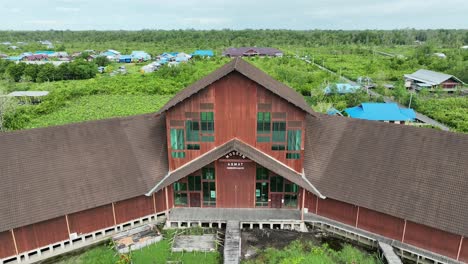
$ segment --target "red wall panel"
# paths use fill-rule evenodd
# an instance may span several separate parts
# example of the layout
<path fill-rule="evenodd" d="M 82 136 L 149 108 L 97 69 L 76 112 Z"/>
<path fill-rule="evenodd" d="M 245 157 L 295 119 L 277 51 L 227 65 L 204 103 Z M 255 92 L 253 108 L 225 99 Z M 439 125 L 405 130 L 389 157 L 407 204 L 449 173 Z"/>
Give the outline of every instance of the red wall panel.
<path fill-rule="evenodd" d="M 167 210 L 166 203 L 165 192 L 164 188 L 156 193 L 156 211 L 159 213 Z"/>
<path fill-rule="evenodd" d="M 426 226 L 407 221 L 406 229 L 405 233 L 404 242 L 410 244 L 456 259 L 458 251 L 459 243 L 461 237 L 458 235 L 452 234 L 439 230 Z"/>
<path fill-rule="evenodd" d="M 14 229 L 15 236 L 17 244 L 18 250 L 20 253 L 61 241 L 66 240 L 69 238 L 68 230 L 66 222 L 65 216 L 61 217 L 34 224 Z"/>
<path fill-rule="evenodd" d="M 304 145 L 305 112 L 291 104 L 285 100 L 262 87 L 253 81 L 238 73 L 234 72 L 213 83 L 203 90 L 196 94 L 167 111 L 166 119 L 167 135 L 170 135 L 170 131 L 171 127 L 176 128 L 183 128 L 183 126 L 171 126 L 171 120 L 183 121 L 188 120 L 186 113 L 205 111 L 213 111 L 215 122 L 215 142 L 199 142 L 200 146 L 200 150 L 185 150 L 186 155 L 185 158 L 172 158 L 170 144 L 170 136 L 167 137 L 169 149 L 168 155 L 171 171 L 208 151 L 218 145 L 221 145 L 230 140 L 236 138 L 263 151 L 299 172 L 302 172 L 302 165 L 303 155 L 298 160 L 290 159 L 286 159 L 286 151 L 272 151 L 271 148 L 272 143 L 257 143 L 256 132 L 257 104 L 271 104 L 271 110 L 266 110 L 263 112 L 273 112 L 286 113 L 286 119 L 283 121 L 301 121 L 299 126 L 293 128 L 302 130 L 302 150 Z M 214 104 L 214 110 L 200 110 L 200 103 L 210 103 Z M 287 122 L 287 129 L 292 129 Z"/>
<path fill-rule="evenodd" d="M 459 260 L 464 262 L 468 263 L 468 239 L 466 238 L 464 238 L 463 241 L 460 253 Z"/>
<path fill-rule="evenodd" d="M 318 214 L 350 225 L 355 226 L 356 217 L 357 213 L 357 206 L 335 200 L 328 198 L 324 199 L 319 199 L 318 204 Z"/>
<path fill-rule="evenodd" d="M 359 209 L 358 228 L 364 229 L 369 231 L 375 233 L 397 240 L 401 241 L 404 227 L 404 220 L 399 218 L 371 210 L 361 207 Z"/>
<path fill-rule="evenodd" d="M 70 232 L 73 233 L 83 234 L 88 233 L 109 227 L 114 225 L 113 213 L 111 204 L 103 206 L 83 211 L 68 215 L 69 226 L 70 228 Z"/>
<path fill-rule="evenodd" d="M 11 233 L 11 231 L 3 231 L 5 232 L 0 232 L 0 259 L 3 258 L 11 256 L 16 255 L 16 251 L 15 250 L 13 237 Z"/>
<path fill-rule="evenodd" d="M 116 220 L 117 224 L 129 221 L 141 217 L 155 213 L 154 212 L 153 201 L 152 197 L 142 196 L 137 197 L 117 202 L 114 207 L 115 209 Z"/>
<path fill-rule="evenodd" d="M 316 201 L 317 197 L 312 193 L 308 191 L 305 191 L 305 196 L 304 207 L 307 208 L 309 213 L 315 213 L 316 207 Z"/>

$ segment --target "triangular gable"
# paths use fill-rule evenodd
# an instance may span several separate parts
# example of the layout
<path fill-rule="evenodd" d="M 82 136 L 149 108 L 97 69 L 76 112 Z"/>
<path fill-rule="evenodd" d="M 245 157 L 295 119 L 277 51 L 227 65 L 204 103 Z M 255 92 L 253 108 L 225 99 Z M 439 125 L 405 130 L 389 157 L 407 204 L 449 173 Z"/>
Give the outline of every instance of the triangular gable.
<path fill-rule="evenodd" d="M 170 172 L 145 195 L 149 196 L 167 186 L 197 171 L 230 152 L 237 151 L 258 164 L 274 172 L 292 182 L 297 184 L 302 187 L 318 196 L 318 197 L 325 198 L 307 179 L 303 174 L 298 173 L 282 163 L 265 153 L 237 139 L 234 139 L 222 145 L 217 147 L 184 165 L 175 170 Z"/>
<path fill-rule="evenodd" d="M 264 72 L 240 58 L 236 58 L 200 80 L 194 83 L 178 93 L 156 113 L 160 114 L 168 110 L 203 89 L 232 72 L 236 71 L 270 91 L 284 99 L 295 106 L 312 115 L 315 116 L 316 114 L 301 95 L 291 88 L 274 79 Z"/>

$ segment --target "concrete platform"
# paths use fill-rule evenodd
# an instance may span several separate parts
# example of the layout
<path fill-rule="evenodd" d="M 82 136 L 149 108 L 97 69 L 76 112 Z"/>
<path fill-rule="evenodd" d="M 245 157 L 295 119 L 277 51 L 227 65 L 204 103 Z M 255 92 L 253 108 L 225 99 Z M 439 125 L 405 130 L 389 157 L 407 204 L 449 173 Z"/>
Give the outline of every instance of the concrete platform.
<path fill-rule="evenodd" d="M 174 238 L 174 243 L 172 247 L 172 252 L 208 252 L 212 252 L 216 251 L 216 246 L 215 244 L 216 236 L 212 234 L 206 234 L 204 235 L 179 235 Z"/>
<path fill-rule="evenodd" d="M 225 237 L 224 254 L 224 264 L 239 264 L 241 255 L 241 242 L 240 229 L 240 225 L 239 221 L 228 221 L 227 224 Z"/>
<path fill-rule="evenodd" d="M 216 221 L 227 222 L 228 220 L 233 221 L 239 221 L 243 222 L 258 221 L 297 220 L 300 220 L 301 215 L 299 210 L 291 209 L 269 209 L 249 208 L 245 209 L 227 208 L 172 208 L 167 221 Z"/>
<path fill-rule="evenodd" d="M 394 251 L 392 246 L 389 245 L 385 243 L 379 241 L 378 243 L 380 248 L 382 251 L 385 258 L 386 259 L 388 264 L 403 264 L 401 260 Z"/>

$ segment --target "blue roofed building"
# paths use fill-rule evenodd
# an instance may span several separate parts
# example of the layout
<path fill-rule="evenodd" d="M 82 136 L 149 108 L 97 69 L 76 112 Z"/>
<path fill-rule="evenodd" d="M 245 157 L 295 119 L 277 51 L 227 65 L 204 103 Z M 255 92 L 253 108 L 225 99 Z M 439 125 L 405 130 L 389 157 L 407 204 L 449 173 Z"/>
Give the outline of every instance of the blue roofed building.
<path fill-rule="evenodd" d="M 39 55 L 45 55 L 49 56 L 55 53 L 55 51 L 38 51 L 34 52 L 34 54 Z"/>
<path fill-rule="evenodd" d="M 198 50 L 194 51 L 191 55 L 195 57 L 197 56 L 200 57 L 212 57 L 214 56 L 214 52 L 211 50 Z"/>
<path fill-rule="evenodd" d="M 357 85 L 352 85 L 348 83 L 337 83 L 335 84 L 329 85 L 324 89 L 324 93 L 327 94 L 334 94 L 336 93 L 341 94 L 354 93 L 360 90 L 361 88 L 361 86 Z"/>
<path fill-rule="evenodd" d="M 25 57 L 23 56 L 11 56 L 7 58 L 9 61 L 20 61 Z"/>
<path fill-rule="evenodd" d="M 131 63 L 132 61 L 132 55 L 120 55 L 119 58 L 119 63 Z"/>
<path fill-rule="evenodd" d="M 350 117 L 354 118 L 393 123 L 404 124 L 408 122 L 414 121 L 416 117 L 416 112 L 412 109 L 405 108 L 401 108 L 395 103 L 363 103 L 358 106 L 348 108 L 344 110 Z"/>
<path fill-rule="evenodd" d="M 134 62 L 135 61 L 146 61 L 151 60 L 151 55 L 144 51 L 132 51 L 131 55 Z"/>

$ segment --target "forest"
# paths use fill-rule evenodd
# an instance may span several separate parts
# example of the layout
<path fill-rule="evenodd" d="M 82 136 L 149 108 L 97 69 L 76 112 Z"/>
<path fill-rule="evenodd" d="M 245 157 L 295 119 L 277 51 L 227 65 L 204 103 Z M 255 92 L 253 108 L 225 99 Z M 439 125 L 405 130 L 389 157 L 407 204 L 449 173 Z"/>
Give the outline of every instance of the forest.
<path fill-rule="evenodd" d="M 78 52 L 90 49 L 100 51 L 116 49 L 127 55 L 133 50 L 144 50 L 155 56 L 164 52 L 179 51 L 190 53 L 197 49 L 213 49 L 216 55 L 213 59 L 196 59 L 176 67 L 163 67 L 154 73 L 143 74 L 138 71 L 144 64 L 126 64 L 128 75 L 109 76 L 109 72 L 119 67 L 118 63 L 111 63 L 104 74 L 97 73 L 97 63 L 77 60 L 65 66 L 27 66 L 0 61 L 0 93 L 22 90 L 45 90 L 51 92 L 40 105 L 10 105 L 10 111 L 3 111 L 3 130 L 11 130 L 56 125 L 89 120 L 154 112 L 176 93 L 191 83 L 201 78 L 228 61 L 221 53 L 226 47 L 253 46 L 268 46 L 282 49 L 286 55 L 281 58 L 251 58 L 249 61 L 275 78 L 301 93 L 315 111 L 324 112 L 331 107 L 341 110 L 368 101 L 382 101 L 382 97 L 371 97 L 364 90 L 355 94 L 325 95 L 322 89 L 335 82 L 357 81 L 359 77 L 370 77 L 376 85 L 376 91 L 408 106 L 411 100 L 411 107 L 449 126 L 454 131 L 468 133 L 468 98 L 460 91 L 450 95 L 442 92 L 411 94 L 404 88 L 403 75 L 424 68 L 455 75 L 466 83 L 468 82 L 468 49 L 460 48 L 468 43 L 468 30 L 423 30 L 408 29 L 404 30 L 327 31 L 319 30 L 303 31 L 281 30 L 235 30 L 205 31 L 190 30 L 96 31 L 0 31 L 0 42 L 27 42 L 12 52 L 6 45 L 0 45 L 0 53 L 14 55 L 22 52 L 45 49 L 36 41 L 45 40 L 53 41 L 56 51 Z M 447 57 L 443 59 L 433 55 L 437 52 L 443 52 Z M 390 90 L 384 88 L 384 84 L 392 84 L 396 89 Z M 336 74 L 321 70 L 318 65 L 326 67 Z M 304 57 L 313 62 L 307 64 Z"/>

